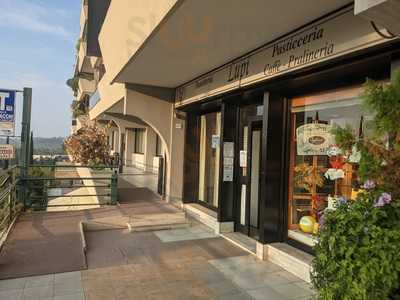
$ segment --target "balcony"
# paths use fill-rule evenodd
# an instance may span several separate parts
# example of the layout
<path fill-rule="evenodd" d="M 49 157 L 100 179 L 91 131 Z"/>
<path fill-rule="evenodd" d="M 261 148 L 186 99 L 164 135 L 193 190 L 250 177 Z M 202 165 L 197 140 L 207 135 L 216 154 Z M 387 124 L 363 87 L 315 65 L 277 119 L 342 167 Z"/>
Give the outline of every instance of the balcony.
<path fill-rule="evenodd" d="M 80 19 L 80 37 L 83 38 L 84 36 L 84 32 L 87 24 L 88 12 L 88 6 L 86 5 L 82 5 Z"/>
<path fill-rule="evenodd" d="M 125 85 L 119 83 L 115 83 L 111 84 L 110 73 L 106 72 L 98 84 L 96 93 L 93 94 L 90 100 L 90 106 L 89 115 L 91 120 L 96 118 L 119 102 L 125 98 L 126 92 Z"/>
<path fill-rule="evenodd" d="M 101 51 L 107 71 L 111 74 L 109 79 L 113 80 L 118 73 L 122 70 L 129 60 L 137 51 L 154 30 L 172 9 L 178 1 L 176 0 L 137 0 L 133 1 L 111 1 L 110 5 L 99 36 L 99 40 Z"/>
<path fill-rule="evenodd" d="M 78 84 L 78 88 L 77 101 L 82 100 L 83 96 L 86 94 L 92 95 L 96 90 L 96 84 L 95 80 L 90 80 L 83 78 L 79 78 Z"/>
<path fill-rule="evenodd" d="M 77 71 L 80 73 L 82 73 L 93 74 L 94 70 L 91 64 L 90 57 L 87 56 L 87 42 L 81 40 L 78 55 L 78 67 Z"/>

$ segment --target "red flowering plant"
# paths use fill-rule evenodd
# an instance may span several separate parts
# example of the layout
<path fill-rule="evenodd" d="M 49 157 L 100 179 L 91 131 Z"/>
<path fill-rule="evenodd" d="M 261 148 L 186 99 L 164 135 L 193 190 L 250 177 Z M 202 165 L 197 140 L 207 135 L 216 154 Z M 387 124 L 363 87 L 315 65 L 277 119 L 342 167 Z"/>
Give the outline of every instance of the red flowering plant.
<path fill-rule="evenodd" d="M 362 191 L 357 197 L 356 201 L 341 200 L 336 210 L 325 211 L 318 236 L 318 242 L 315 248 L 315 257 L 313 264 L 312 280 L 320 299 L 400 299 L 400 153 L 400 72 L 397 72 L 391 84 L 381 84 L 368 79 L 364 87 L 363 103 L 366 110 L 374 117 L 368 125 L 371 131 L 370 137 L 362 136 L 356 137 L 351 128 L 341 128 L 337 127 L 333 130 L 336 138 L 336 142 L 346 155 L 359 157 L 358 168 Z"/>

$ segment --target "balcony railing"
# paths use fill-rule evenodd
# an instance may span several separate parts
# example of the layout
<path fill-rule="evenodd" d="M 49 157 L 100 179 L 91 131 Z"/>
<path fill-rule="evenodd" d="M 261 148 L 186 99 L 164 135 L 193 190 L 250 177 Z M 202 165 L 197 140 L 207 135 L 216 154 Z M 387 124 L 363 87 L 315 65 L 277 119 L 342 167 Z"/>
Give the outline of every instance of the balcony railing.
<path fill-rule="evenodd" d="M 89 108 L 92 109 L 100 100 L 100 96 L 98 88 L 92 95 L 89 100 Z"/>

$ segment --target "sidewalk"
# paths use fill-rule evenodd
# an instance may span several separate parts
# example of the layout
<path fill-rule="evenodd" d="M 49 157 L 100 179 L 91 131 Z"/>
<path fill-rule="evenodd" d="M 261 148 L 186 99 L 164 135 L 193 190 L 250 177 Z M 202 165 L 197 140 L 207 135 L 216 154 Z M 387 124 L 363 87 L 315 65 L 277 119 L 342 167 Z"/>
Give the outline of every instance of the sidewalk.
<path fill-rule="evenodd" d="M 165 300 L 180 299 L 266 299 L 271 300 L 310 299 L 313 293 L 309 285 L 271 262 L 261 261 L 217 235 L 210 228 L 191 220 L 191 227 L 180 229 L 131 233 L 126 229 L 121 229 L 86 232 L 87 252 L 84 258 L 78 229 L 80 220 L 103 220 L 109 218 L 125 218 L 137 214 L 156 214 L 180 211 L 171 205 L 166 203 L 145 187 L 132 186 L 124 182 L 125 188 L 123 203 L 117 207 L 109 207 L 80 211 L 25 214 L 16 225 L 0 256 L 0 274 L 2 278 L 15 278 L 0 281 L 0 300 L 51 299 L 57 300 L 78 299 L 94 300 L 155 299 Z M 34 274 L 47 274 L 40 276 L 21 277 Z M 87 269 L 84 264 L 85 257 Z"/>
<path fill-rule="evenodd" d="M 87 235 L 88 249 L 87 256 L 88 270 L 75 272 L 23 278 L 0 281 L 0 300 L 27 299 L 94 299 L 98 300 L 141 299 L 263 299 L 273 300 L 298 299 L 310 299 L 312 295 L 309 285 L 272 263 L 260 261 L 220 237 L 216 237 L 211 230 L 199 223 L 187 229 L 137 233 L 130 233 L 126 230 L 111 230 L 96 232 L 91 232 Z"/>

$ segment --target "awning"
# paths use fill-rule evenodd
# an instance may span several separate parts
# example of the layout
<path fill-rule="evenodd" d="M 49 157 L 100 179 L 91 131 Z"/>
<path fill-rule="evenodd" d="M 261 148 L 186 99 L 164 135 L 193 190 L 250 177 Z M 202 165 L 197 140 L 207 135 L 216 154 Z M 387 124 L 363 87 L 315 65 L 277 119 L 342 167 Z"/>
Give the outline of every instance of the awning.
<path fill-rule="evenodd" d="M 124 83 L 130 83 L 173 88 L 191 80 L 292 31 L 327 14 L 352 3 L 354 1 L 344 0 L 311 0 L 303 1 L 283 0 L 279 1 L 269 0 L 254 0 L 250 1 L 234 0 L 183 0 L 176 5 L 138 50 L 131 57 L 113 81 Z"/>

